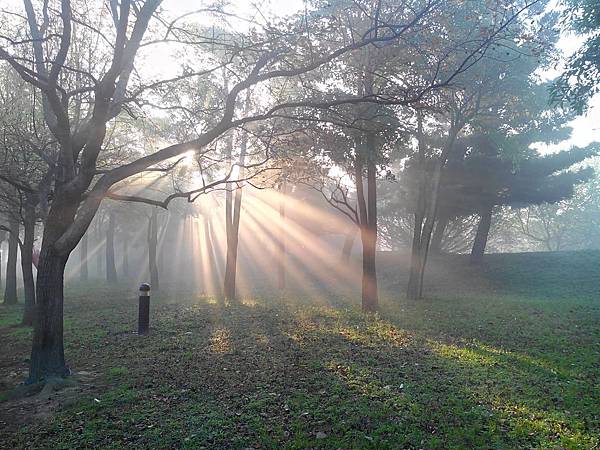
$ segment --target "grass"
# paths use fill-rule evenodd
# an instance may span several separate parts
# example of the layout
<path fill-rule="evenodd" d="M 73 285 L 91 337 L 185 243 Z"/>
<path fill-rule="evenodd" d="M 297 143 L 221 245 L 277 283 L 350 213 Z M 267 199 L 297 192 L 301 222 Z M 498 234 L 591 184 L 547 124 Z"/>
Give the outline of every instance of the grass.
<path fill-rule="evenodd" d="M 382 275 L 382 307 L 379 315 L 364 316 L 356 306 L 356 299 L 329 295 L 307 298 L 298 293 L 285 298 L 266 296 L 230 305 L 194 295 L 152 297 L 152 332 L 147 338 L 135 335 L 136 305 L 134 293 L 98 287 L 92 297 L 87 289 L 70 290 L 65 313 L 66 354 L 72 367 L 85 375 L 82 392 L 67 402 L 60 391 L 52 395 L 55 408 L 41 419 L 36 401 L 0 404 L 0 418 L 11 426 L 0 427 L 1 441 L 6 448 L 397 448 L 544 448 L 591 449 L 600 445 L 600 306 L 598 281 L 600 254 L 591 252 L 557 254 L 491 255 L 483 271 L 465 267 L 460 257 L 434 263 L 427 300 L 408 303 L 399 290 L 404 281 L 392 262 L 384 260 Z M 29 334 L 18 329 L 19 308 L 0 308 L 1 372 L 6 388 L 20 380 L 27 364 Z M 6 418 L 18 408 L 25 408 L 30 418 L 24 428 Z"/>

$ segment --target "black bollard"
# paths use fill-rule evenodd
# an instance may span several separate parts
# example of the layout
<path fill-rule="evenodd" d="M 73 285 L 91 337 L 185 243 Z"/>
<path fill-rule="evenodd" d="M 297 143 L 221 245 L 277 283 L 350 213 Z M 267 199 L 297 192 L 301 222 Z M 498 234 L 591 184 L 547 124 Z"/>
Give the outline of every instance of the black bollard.
<path fill-rule="evenodd" d="M 138 334 L 147 334 L 149 330 L 150 298 L 150 284 L 146 283 L 141 283 L 139 290 L 139 303 L 138 326 Z"/>

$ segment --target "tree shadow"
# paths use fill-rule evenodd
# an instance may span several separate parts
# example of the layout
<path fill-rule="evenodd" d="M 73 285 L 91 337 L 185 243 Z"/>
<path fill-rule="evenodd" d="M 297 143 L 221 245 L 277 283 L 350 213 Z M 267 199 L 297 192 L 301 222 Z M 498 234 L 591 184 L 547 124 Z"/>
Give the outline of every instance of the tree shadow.
<path fill-rule="evenodd" d="M 82 435 L 90 445 L 135 446 L 149 447 L 270 448 L 522 448 L 557 444 L 567 448 L 594 444 L 593 398 L 578 398 L 591 384 L 572 384 L 572 374 L 528 354 L 505 349 L 484 340 L 475 340 L 468 334 L 460 342 L 453 334 L 459 330 L 445 325 L 436 329 L 423 325 L 432 319 L 424 310 L 440 306 L 434 302 L 422 305 L 422 317 L 411 311 L 397 321 L 382 318 L 392 315 L 392 311 L 366 317 L 355 308 L 333 307 L 308 301 L 299 305 L 292 299 L 270 300 L 252 299 L 229 305 L 190 295 L 173 300 L 157 298 L 152 307 L 151 335 L 142 337 L 123 329 L 134 330 L 135 303 L 98 302 L 68 311 L 68 318 L 82 325 L 69 331 L 71 364 L 82 369 L 93 365 L 96 371 L 122 373 L 117 377 L 105 376 L 106 390 L 101 396 L 63 411 L 53 420 L 36 426 L 28 435 L 55 436 L 56 441 Z M 557 397 L 571 389 L 567 413 Z M 423 322 L 405 326 L 413 318 Z M 15 439 L 27 439 L 21 433 Z"/>

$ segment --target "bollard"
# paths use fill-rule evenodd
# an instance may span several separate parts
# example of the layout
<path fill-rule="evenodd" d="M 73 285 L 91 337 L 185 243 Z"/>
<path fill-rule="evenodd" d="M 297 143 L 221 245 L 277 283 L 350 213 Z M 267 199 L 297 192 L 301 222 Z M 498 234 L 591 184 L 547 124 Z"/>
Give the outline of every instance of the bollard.
<path fill-rule="evenodd" d="M 138 334 L 147 334 L 149 330 L 150 299 L 150 292 L 151 286 L 147 283 L 141 283 L 139 290 L 139 303 L 138 326 Z"/>

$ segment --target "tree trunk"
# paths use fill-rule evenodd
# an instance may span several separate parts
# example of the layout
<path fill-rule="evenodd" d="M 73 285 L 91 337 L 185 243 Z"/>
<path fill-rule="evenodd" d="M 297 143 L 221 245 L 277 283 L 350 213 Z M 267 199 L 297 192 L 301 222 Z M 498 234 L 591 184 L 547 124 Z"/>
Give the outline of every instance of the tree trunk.
<path fill-rule="evenodd" d="M 423 131 L 422 114 L 419 109 L 417 114 L 418 162 L 417 168 L 419 175 L 419 180 L 414 215 L 413 237 L 411 248 L 411 256 L 409 277 L 406 295 L 408 299 L 414 300 L 419 298 L 419 271 L 421 266 L 422 254 L 422 245 L 421 243 L 423 231 L 423 224 L 425 217 L 425 201 L 427 180 L 425 162 L 425 145 L 423 137 Z"/>
<path fill-rule="evenodd" d="M 228 300 L 233 300 L 235 295 L 235 287 L 233 284 L 231 270 L 232 272 L 233 246 L 233 230 L 232 213 L 233 205 L 232 200 L 231 185 L 228 185 L 228 190 L 226 194 L 226 247 L 224 285 L 224 297 Z"/>
<path fill-rule="evenodd" d="M 376 169 L 375 164 L 371 159 L 367 164 L 367 223 L 361 226 L 361 236 L 363 251 L 362 303 L 362 309 L 366 312 L 375 312 L 378 308 L 378 294 L 376 268 L 376 250 L 377 232 L 376 187 Z"/>
<path fill-rule="evenodd" d="M 87 231 L 83 236 L 80 242 L 80 281 L 85 282 L 89 281 L 88 258 L 88 236 Z"/>
<path fill-rule="evenodd" d="M 279 206 L 279 225 L 278 260 L 278 287 L 280 291 L 286 290 L 286 229 L 285 225 L 286 211 L 286 181 L 284 180 L 280 185 L 279 189 L 280 193 Z"/>
<path fill-rule="evenodd" d="M 122 248 L 123 256 L 122 254 L 123 262 L 123 274 L 126 279 L 128 279 L 130 275 L 129 258 L 129 241 L 127 235 L 123 235 L 122 242 Z"/>
<path fill-rule="evenodd" d="M 225 298 L 231 300 L 235 299 L 236 291 L 236 280 L 239 234 L 239 228 L 241 213 L 241 207 L 243 191 L 242 187 L 238 187 L 235 193 L 233 208 L 229 207 L 229 213 L 233 214 L 228 232 L 227 241 L 227 255 L 224 285 L 224 290 Z M 243 134 L 240 145 L 240 159 L 239 157 L 240 169 L 238 175 L 238 179 L 244 178 L 244 168 L 247 146 L 247 135 Z M 229 202 L 231 202 L 231 198 L 228 198 Z"/>
<path fill-rule="evenodd" d="M 477 264 L 482 263 L 491 225 L 493 205 L 488 205 L 480 211 L 480 218 L 470 257 L 471 264 Z"/>
<path fill-rule="evenodd" d="M 421 254 L 419 267 L 418 298 L 423 297 L 423 290 L 424 278 L 430 246 L 435 220 L 439 195 L 439 169 L 435 175 L 434 173 L 434 188 L 432 195 L 430 208 L 423 227 L 423 231 L 421 237 L 421 245 L 422 247 L 420 251 Z"/>
<path fill-rule="evenodd" d="M 117 274 L 115 260 L 115 250 L 114 246 L 115 228 L 115 216 L 114 211 L 110 210 L 109 214 L 108 227 L 107 227 L 105 247 L 106 251 L 105 259 L 106 265 L 106 277 L 107 281 L 113 283 L 117 281 Z"/>
<path fill-rule="evenodd" d="M 365 227 L 361 232 L 362 250 L 363 255 L 362 260 L 363 264 L 362 289 L 362 309 L 366 312 L 375 312 L 377 309 L 378 301 L 376 271 L 376 237 L 372 230 Z"/>
<path fill-rule="evenodd" d="M 424 276 L 438 207 L 442 169 L 452 152 L 460 128 L 453 124 L 450 129 L 448 139 L 443 151 L 436 162 L 432 176 L 430 197 L 427 206 L 424 201 L 426 195 L 425 190 L 426 183 L 425 164 L 425 147 L 422 128 L 422 117 L 419 112 L 418 119 L 418 127 L 419 165 L 421 172 L 421 182 L 419 193 L 419 207 L 422 207 L 423 215 L 419 221 L 422 225 L 417 228 L 417 220 L 415 220 L 415 234 L 413 238 L 413 253 L 411 259 L 411 268 L 407 290 L 407 299 L 418 299 L 422 297 L 423 291 Z"/>
<path fill-rule="evenodd" d="M 96 225 L 96 244 L 95 248 L 96 258 L 96 275 L 99 279 L 102 278 L 103 273 L 102 254 L 101 250 L 102 236 L 102 217 L 98 217 Z"/>
<path fill-rule="evenodd" d="M 2 286 L 2 281 L 3 283 L 2 276 L 2 257 L 3 253 L 2 249 L 2 245 L 4 241 L 4 240 L 0 238 L 0 289 Z"/>
<path fill-rule="evenodd" d="M 17 304 L 17 259 L 19 231 L 19 221 L 15 218 L 10 218 L 9 223 L 10 232 L 8 238 L 8 252 L 6 272 L 6 277 L 4 299 L 4 303 L 10 305 Z"/>
<path fill-rule="evenodd" d="M 63 341 L 63 293 L 64 271 L 68 257 L 57 254 L 52 247 L 43 243 L 38 268 L 36 294 L 37 292 L 36 312 L 34 320 L 34 329 L 32 351 L 30 363 L 29 382 L 34 383 L 53 377 L 64 377 L 70 373 L 65 363 Z"/>
<path fill-rule="evenodd" d="M 218 282 L 215 275 L 216 271 L 215 260 L 215 252 L 213 246 L 213 241 L 211 232 L 212 228 L 211 221 L 208 215 L 204 214 L 204 243 L 206 250 L 203 255 L 205 257 L 202 261 L 203 273 L 208 286 L 204 286 L 206 292 L 208 292 L 206 287 L 211 287 L 214 291 L 214 287 Z"/>
<path fill-rule="evenodd" d="M 431 254 L 436 255 L 441 254 L 442 241 L 444 236 L 445 231 L 449 223 L 449 215 L 441 213 L 436 223 L 435 230 L 432 237 L 431 242 L 430 250 Z"/>
<path fill-rule="evenodd" d="M 153 208 L 151 216 L 149 220 L 148 229 L 148 250 L 149 263 L 150 283 L 153 290 L 160 290 L 159 277 L 156 255 L 157 257 L 157 212 L 156 208 Z"/>
<path fill-rule="evenodd" d="M 422 215 L 415 214 L 415 222 L 413 230 L 413 237 L 411 249 L 411 260 L 406 297 L 411 300 L 415 300 L 419 298 L 419 271 L 421 266 L 422 252 L 421 240 L 422 234 Z"/>
<path fill-rule="evenodd" d="M 341 262 L 348 263 L 350 260 L 352 253 L 352 251 L 356 237 L 357 233 L 357 229 L 353 228 L 353 229 L 348 231 L 345 236 L 344 242 L 341 255 Z"/>
<path fill-rule="evenodd" d="M 33 248 L 35 236 L 35 226 L 36 220 L 35 211 L 35 207 L 31 205 L 26 205 L 24 209 L 24 215 L 23 219 L 24 227 L 24 235 L 21 254 L 21 262 L 23 275 L 24 291 L 24 302 L 25 306 L 22 320 L 22 324 L 29 326 L 33 324 L 35 312 L 35 286 L 33 272 Z"/>

